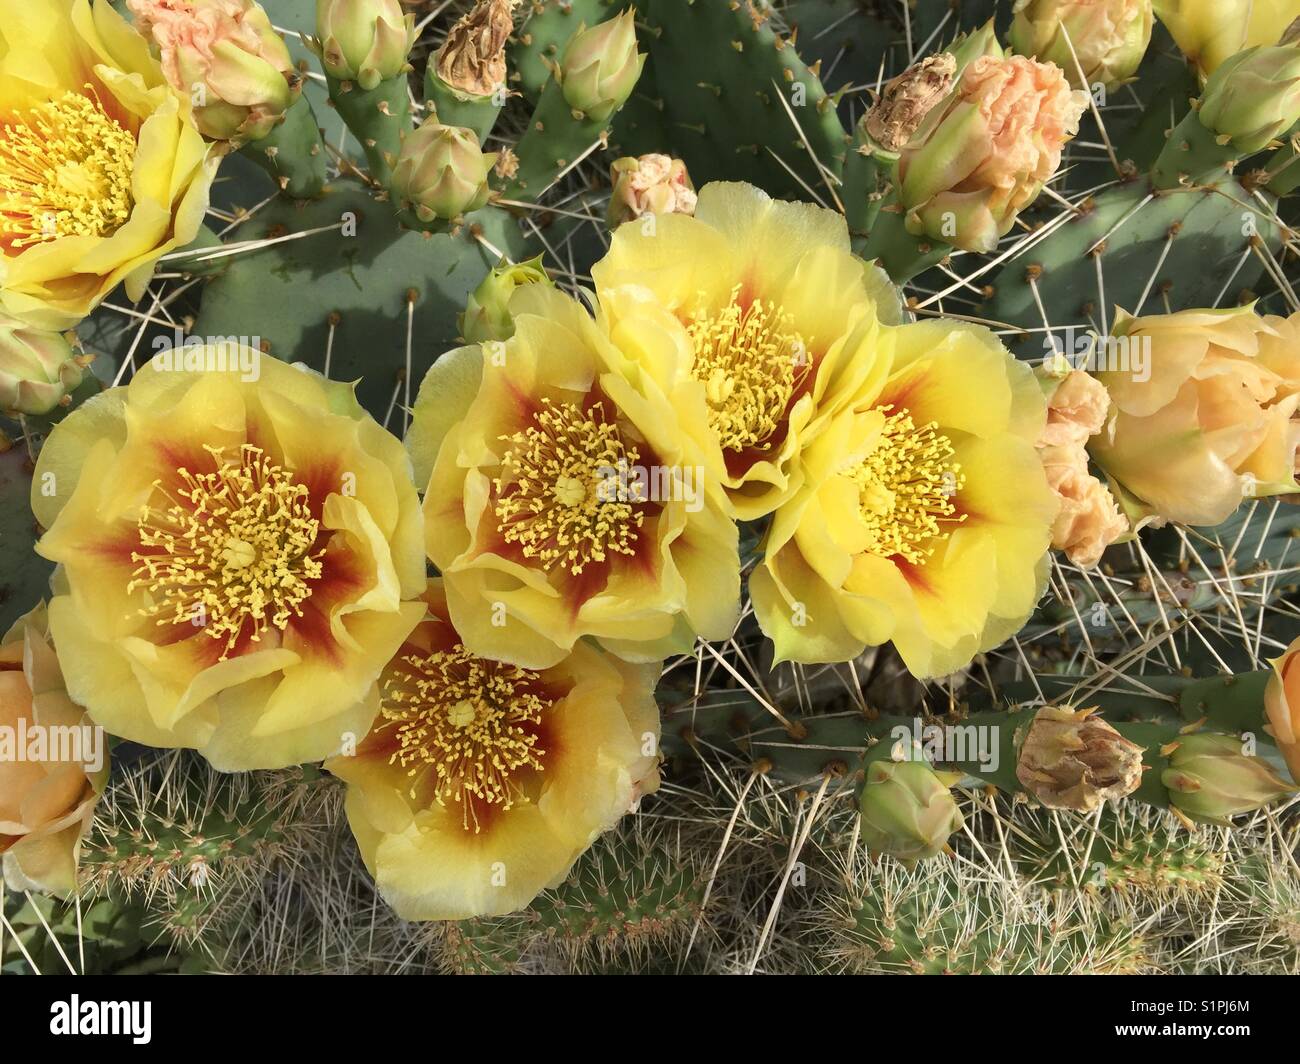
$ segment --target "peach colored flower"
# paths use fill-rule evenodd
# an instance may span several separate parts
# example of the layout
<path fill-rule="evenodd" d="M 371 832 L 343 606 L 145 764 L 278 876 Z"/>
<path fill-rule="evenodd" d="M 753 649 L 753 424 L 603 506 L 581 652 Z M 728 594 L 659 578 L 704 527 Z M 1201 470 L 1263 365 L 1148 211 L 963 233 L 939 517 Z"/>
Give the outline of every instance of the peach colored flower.
<path fill-rule="evenodd" d="M 1143 358 L 1150 372 L 1112 371 L 1097 374 L 1111 396 L 1112 407 L 1105 428 L 1090 443 L 1090 454 L 1131 498 L 1133 510 L 1192 525 L 1214 525 L 1226 519 L 1244 498 L 1296 492 L 1295 457 L 1300 438 L 1297 357 L 1287 344 L 1295 334 L 1293 323 L 1261 318 L 1250 306 L 1223 310 L 1191 310 L 1136 319 L 1121 313 L 1112 331 L 1133 352 L 1149 351 Z"/>
<path fill-rule="evenodd" d="M 895 180 L 908 231 L 973 251 L 990 252 L 1011 228 L 1018 213 L 1031 203 L 1059 167 L 1062 148 L 1077 130 L 1078 121 L 1087 104 L 1085 93 L 1071 89 L 1060 67 L 1017 56 L 1005 58 L 983 54 L 967 65 L 949 98 L 931 110 L 898 156 Z"/>
<path fill-rule="evenodd" d="M 202 133 L 216 140 L 259 139 L 271 130 L 299 95 L 299 79 L 285 43 L 272 26 L 266 12 L 252 0 L 126 0 L 140 32 L 154 41 L 166 81 L 176 90 L 193 101 L 195 122 Z"/>
<path fill-rule="evenodd" d="M 684 163 L 667 155 L 651 153 L 640 157 L 623 157 L 611 164 L 610 177 L 613 187 L 607 215 L 611 228 L 646 214 L 694 214 L 697 198 Z"/>
<path fill-rule="evenodd" d="M 1107 547 L 1129 531 L 1129 524 L 1109 490 L 1088 469 L 1086 452 L 1082 445 L 1043 447 L 1040 452 L 1049 486 L 1059 499 L 1060 507 L 1052 528 L 1052 547 L 1065 553 L 1071 562 L 1084 568 L 1095 567 Z"/>
<path fill-rule="evenodd" d="M 1300 782 L 1300 639 L 1296 639 L 1284 653 L 1270 662 L 1272 669 L 1265 691 L 1266 730 L 1276 741 L 1287 763 L 1294 781 Z"/>

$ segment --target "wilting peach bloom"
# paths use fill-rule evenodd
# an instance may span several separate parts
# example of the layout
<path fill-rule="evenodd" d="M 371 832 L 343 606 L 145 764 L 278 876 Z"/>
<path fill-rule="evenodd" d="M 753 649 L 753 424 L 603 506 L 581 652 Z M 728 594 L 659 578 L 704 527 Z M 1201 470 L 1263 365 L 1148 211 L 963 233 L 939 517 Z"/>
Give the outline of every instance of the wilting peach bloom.
<path fill-rule="evenodd" d="M 703 467 L 697 446 L 684 432 L 674 409 L 662 395 L 638 393 L 620 370 L 625 358 L 580 304 L 551 286 L 533 284 L 517 289 L 508 306 L 516 329 L 508 340 L 450 351 L 435 362 L 421 386 L 408 441 L 419 481 L 427 484 L 424 504 L 428 554 L 444 578 L 451 619 L 471 652 L 533 669 L 555 666 L 585 636 L 630 661 L 651 662 L 689 647 L 697 634 L 716 639 L 730 636 L 739 612 L 738 535 Z M 663 327 L 641 337 L 649 345 L 663 338 Z"/>
<path fill-rule="evenodd" d="M 1121 312 L 1111 332 L 1126 342 L 1130 352 L 1150 352 L 1131 364 L 1147 363 L 1149 372 L 1119 369 L 1096 374 L 1111 395 L 1112 407 L 1105 428 L 1089 443 L 1092 456 L 1131 499 L 1124 505 L 1135 512 L 1195 525 L 1214 525 L 1226 519 L 1245 497 L 1296 492 L 1295 459 L 1300 430 L 1295 418 L 1300 396 L 1296 389 L 1296 356 L 1281 327 L 1244 307 L 1224 310 L 1191 310 L 1136 319 Z"/>
<path fill-rule="evenodd" d="M 322 758 L 338 750 L 348 734 L 364 735 L 378 709 L 378 673 L 423 614 L 424 563 L 418 499 L 402 445 L 360 408 L 350 387 L 235 344 L 163 352 L 136 373 L 129 386 L 111 389 L 79 406 L 54 428 L 38 457 L 31 501 L 37 519 L 47 530 L 35 549 L 59 565 L 49 623 L 61 656 L 69 694 L 114 735 L 156 747 L 197 749 L 221 771 L 279 767 Z"/>
<path fill-rule="evenodd" d="M 218 159 L 192 122 L 189 99 L 169 88 L 146 43 L 105 0 L 0 0 L 0 309 L 44 329 L 72 328 L 118 285 L 125 283 L 128 299 L 139 301 L 159 256 L 194 239 L 202 223 Z"/>
<path fill-rule="evenodd" d="M 41 604 L 19 619 L 0 642 L 0 724 L 12 745 L 0 751 L 0 850 L 4 880 L 10 889 L 42 891 L 64 895 L 75 891 L 79 847 L 108 777 L 107 738 L 101 731 L 96 738 L 84 711 L 68 697 L 58 659 L 50 642 L 45 604 Z M 35 751 L 43 755 L 37 760 L 29 759 Z"/>
<path fill-rule="evenodd" d="M 1285 758 L 1294 781 L 1300 782 L 1300 639 L 1296 639 L 1284 654 L 1270 662 L 1272 669 L 1265 692 L 1266 730 L 1273 736 Z"/>
<path fill-rule="evenodd" d="M 1086 569 L 1097 564 L 1107 546 L 1128 532 L 1129 526 L 1110 491 L 1088 470 L 1087 440 L 1102 428 L 1110 401 L 1103 385 L 1083 370 L 1074 370 L 1059 380 L 1039 374 L 1048 392 L 1048 419 L 1037 444 L 1049 485 L 1059 500 L 1059 510 L 1053 526 L 1053 547 L 1065 552 L 1070 561 Z"/>
<path fill-rule="evenodd" d="M 982 54 L 967 65 L 947 99 L 931 109 L 899 154 L 894 166 L 895 185 L 909 232 L 972 251 L 990 252 L 1011 228 L 1020 211 L 1032 203 L 1059 166 L 1063 146 L 1077 130 L 1079 118 L 1088 105 L 1085 92 L 1071 89 L 1060 67 L 1019 56 L 1004 58 Z"/>
<path fill-rule="evenodd" d="M 382 674 L 382 709 L 374 728 L 353 754 L 334 757 L 325 766 L 347 782 L 346 812 L 364 859 L 386 901 L 406 920 L 454 920 L 507 913 L 523 907 L 545 887 L 557 885 L 592 841 L 658 787 L 659 716 L 653 693 L 660 671 L 659 663 L 633 666 L 582 642 L 549 668 L 533 670 L 475 656 L 465 646 L 450 618 L 440 581 L 434 579 L 425 596 L 429 614 L 401 646 Z"/>
<path fill-rule="evenodd" d="M 299 95 L 299 79 L 285 43 L 272 26 L 265 10 L 253 0 L 126 0 L 139 31 L 155 43 L 168 84 L 193 102 L 195 122 L 205 135 L 217 140 L 253 140 L 265 136 Z"/>
<path fill-rule="evenodd" d="M 1064 552 L 1071 562 L 1083 568 L 1091 568 L 1099 562 L 1105 549 L 1129 532 L 1129 523 L 1109 490 L 1088 469 L 1087 453 L 1082 445 L 1041 447 L 1040 455 L 1049 486 L 1058 498 L 1059 509 L 1052 526 L 1052 547 Z"/>
<path fill-rule="evenodd" d="M 612 190 L 607 215 L 608 224 L 613 227 L 646 214 L 694 214 L 697 198 L 683 162 L 665 155 L 652 153 L 639 157 L 626 157 L 615 160 L 610 167 Z"/>
<path fill-rule="evenodd" d="M 1076 88 L 1090 89 L 1096 83 L 1112 89 L 1131 79 L 1136 72 L 1147 50 L 1153 29 L 1152 0 L 1017 0 L 1010 35 L 1011 45 L 1017 53 L 1057 64 Z"/>

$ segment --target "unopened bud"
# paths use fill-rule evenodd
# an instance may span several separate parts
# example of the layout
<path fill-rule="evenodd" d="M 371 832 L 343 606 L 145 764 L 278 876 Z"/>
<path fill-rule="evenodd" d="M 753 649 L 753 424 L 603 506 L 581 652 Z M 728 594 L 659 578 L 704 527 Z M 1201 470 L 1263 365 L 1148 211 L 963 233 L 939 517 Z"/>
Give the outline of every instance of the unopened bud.
<path fill-rule="evenodd" d="M 932 857 L 941 852 L 952 834 L 962 828 L 964 821 L 949 786 L 918 752 L 913 760 L 898 761 L 878 760 L 870 763 L 859 801 L 862 843 L 873 852 L 889 854 L 906 863 Z"/>
<path fill-rule="evenodd" d="M 374 89 L 380 82 L 396 76 L 407 68 L 407 59 L 415 38 L 414 14 L 404 14 L 398 0 L 317 0 L 316 37 L 310 44 L 321 60 L 327 74 L 338 80 L 356 82 L 364 91 Z"/>
<path fill-rule="evenodd" d="M 47 413 L 60 403 L 69 392 L 82 383 L 84 359 L 78 359 L 63 333 L 33 328 L 0 313 L 0 413 L 36 415 Z"/>
<path fill-rule="evenodd" d="M 639 78 L 646 57 L 638 53 L 633 10 L 629 9 L 620 15 L 578 32 L 570 41 L 560 61 L 558 75 L 565 100 L 570 107 L 596 122 L 603 122 L 629 98 Z"/>
<path fill-rule="evenodd" d="M 474 131 L 461 127 L 441 125 L 435 121 L 427 121 L 404 139 L 392 176 L 393 189 L 403 204 L 410 207 L 423 222 L 430 222 L 437 218 L 449 220 L 484 206 L 489 195 L 488 176 L 496 156 L 483 153 Z"/>
<path fill-rule="evenodd" d="M 517 264 L 503 263 L 492 269 L 482 282 L 468 298 L 466 308 L 459 321 L 462 336 L 468 343 L 482 343 L 508 340 L 514 333 L 514 322 L 509 310 L 509 302 L 515 291 L 529 284 L 552 284 L 542 265 L 542 254 L 533 259 Z"/>
<path fill-rule="evenodd" d="M 1161 782 L 1168 789 L 1172 806 L 1193 820 L 1223 824 L 1232 816 L 1254 811 L 1296 790 L 1285 782 L 1262 758 L 1244 754 L 1241 739 L 1229 735 L 1206 733 L 1195 733 L 1179 738 L 1177 747 L 1169 754 L 1169 767 L 1162 772 Z"/>

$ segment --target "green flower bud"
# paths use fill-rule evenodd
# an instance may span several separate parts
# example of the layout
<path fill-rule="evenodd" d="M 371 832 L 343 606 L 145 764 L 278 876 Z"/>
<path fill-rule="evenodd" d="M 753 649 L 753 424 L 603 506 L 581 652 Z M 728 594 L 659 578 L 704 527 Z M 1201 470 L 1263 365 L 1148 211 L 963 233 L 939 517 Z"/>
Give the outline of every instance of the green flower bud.
<path fill-rule="evenodd" d="M 154 42 L 167 83 L 194 102 L 193 114 L 199 131 L 214 140 L 241 141 L 263 139 L 300 95 L 300 80 L 286 46 L 261 6 L 251 0 L 126 0 L 141 33 Z"/>
<path fill-rule="evenodd" d="M 1150 42 L 1154 20 L 1151 0 L 1017 0 L 1010 32 L 1010 43 L 1015 52 L 1055 64 L 1062 69 L 1073 86 L 1086 89 L 1099 83 L 1110 90 L 1131 79 L 1138 69 Z"/>
<path fill-rule="evenodd" d="M 955 75 L 959 76 L 971 62 L 980 57 L 989 57 L 995 59 L 1005 59 L 1005 53 L 997 38 L 994 21 L 991 19 L 978 29 L 957 37 L 945 51 L 955 59 Z"/>
<path fill-rule="evenodd" d="M 1230 817 L 1256 810 L 1296 790 L 1284 780 L 1261 758 L 1243 754 L 1241 740 L 1234 736 L 1208 733 L 1196 733 L 1179 738 L 1177 747 L 1168 755 L 1169 767 L 1161 773 L 1161 782 L 1168 789 L 1173 807 L 1193 820 L 1222 824 Z"/>
<path fill-rule="evenodd" d="M 1285 134 L 1300 118 L 1300 47 L 1288 45 L 1248 49 L 1228 58 L 1212 74 L 1202 94 L 1198 114 L 1203 125 L 1242 153 L 1257 152 Z"/>
<path fill-rule="evenodd" d="M 552 285 L 542 265 L 542 254 L 532 259 L 518 264 L 502 263 L 490 271 L 483 281 L 468 298 L 465 311 L 459 318 L 460 333 L 469 344 L 508 340 L 514 333 L 514 323 L 508 307 L 512 294 L 521 287 L 534 284 Z"/>
<path fill-rule="evenodd" d="M 580 29 L 569 42 L 560 61 L 558 75 L 566 102 L 576 111 L 597 122 L 603 122 L 629 98 L 640 75 L 646 57 L 637 52 L 633 9 L 588 29 Z"/>
<path fill-rule="evenodd" d="M 476 134 L 468 128 L 441 125 L 430 119 L 405 138 L 393 170 L 392 185 L 403 206 L 408 207 L 425 223 L 438 218 L 449 220 L 482 207 L 489 197 L 488 176 L 497 154 L 483 154 Z"/>
<path fill-rule="evenodd" d="M 965 823 L 947 783 L 917 752 L 912 760 L 901 761 L 877 760 L 869 765 L 859 800 L 862 843 L 873 852 L 889 854 L 907 863 L 935 856 L 942 851 L 949 837 Z"/>
<path fill-rule="evenodd" d="M 66 401 L 66 394 L 82 383 L 87 358 L 75 356 L 69 341 L 61 333 L 28 327 L 19 320 L 0 314 L 0 411 L 33 415 L 44 414 Z"/>
<path fill-rule="evenodd" d="M 316 38 L 310 43 L 330 76 L 338 80 L 354 81 L 364 90 L 371 90 L 384 80 L 394 77 L 406 69 L 408 56 L 416 36 L 413 14 L 404 15 L 398 0 L 317 0 Z"/>

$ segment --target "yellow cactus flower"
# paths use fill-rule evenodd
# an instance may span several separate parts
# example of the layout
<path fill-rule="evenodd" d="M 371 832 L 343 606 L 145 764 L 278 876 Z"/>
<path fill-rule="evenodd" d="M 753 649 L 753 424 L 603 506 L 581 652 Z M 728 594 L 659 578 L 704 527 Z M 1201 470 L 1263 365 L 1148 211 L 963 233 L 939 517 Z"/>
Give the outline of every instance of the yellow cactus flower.
<path fill-rule="evenodd" d="M 510 913 L 527 905 L 542 890 L 562 881 L 583 849 L 658 786 L 659 716 L 653 693 L 660 665 L 629 665 L 584 643 L 548 669 L 533 670 L 472 655 L 452 624 L 440 581 L 433 579 L 426 593 L 429 612 L 383 671 L 381 718 L 353 754 L 331 758 L 325 767 L 347 782 L 346 813 L 366 864 L 386 901 L 406 920 L 453 920 Z"/>
<path fill-rule="evenodd" d="M 1155 13 L 1165 25 L 1178 46 L 1204 77 L 1212 73 L 1229 57 L 1246 48 L 1261 45 L 1276 45 L 1289 25 L 1300 15 L 1300 0 L 1155 0 Z"/>
<path fill-rule="evenodd" d="M 80 406 L 54 429 L 38 457 L 32 492 L 33 511 L 45 531 L 36 551 L 59 564 L 49 618 L 71 694 L 109 732 L 150 746 L 196 748 L 220 771 L 279 767 L 323 758 L 368 729 L 378 709 L 377 676 L 422 615 L 425 570 L 419 504 L 403 446 L 362 411 L 350 387 L 233 345 L 163 352 L 138 372 L 128 386 L 111 389 Z"/>
<path fill-rule="evenodd" d="M 681 214 L 660 215 L 623 225 L 614 234 L 609 253 L 592 269 L 596 288 L 611 335 L 633 362 L 626 372 L 642 391 L 666 395 L 688 433 L 703 443 L 707 467 L 723 486 L 734 516 L 747 521 L 764 516 L 792 497 L 804 483 L 802 452 L 883 364 L 876 356 L 879 315 L 897 314 L 897 295 L 880 272 L 851 255 L 847 227 L 841 214 L 807 204 L 771 200 L 762 190 L 740 183 L 713 183 L 700 190 L 694 217 Z"/>
<path fill-rule="evenodd" d="M 1125 493 L 1132 516 L 1155 516 L 1192 525 L 1215 525 L 1228 518 L 1245 497 L 1297 492 L 1294 464 L 1300 430 L 1296 415 L 1300 397 L 1300 360 L 1291 344 L 1295 326 L 1283 320 L 1259 317 L 1250 306 L 1223 310 L 1195 310 L 1137 318 L 1121 313 L 1111 333 L 1129 346 L 1131 369 L 1096 374 L 1111 396 L 1111 411 L 1103 431 L 1090 440 L 1089 452 Z"/>
<path fill-rule="evenodd" d="M 840 662 L 891 639 L 912 674 L 921 678 L 949 674 L 1019 630 L 1042 591 L 1057 504 L 1034 446 L 1045 428 L 1045 399 L 1029 367 L 1016 361 L 987 329 L 948 321 L 932 321 L 890 329 L 896 353 L 885 385 L 857 398 L 852 419 L 842 419 L 808 448 L 809 486 L 775 514 L 766 540 L 764 563 L 751 575 L 749 585 L 758 621 L 774 643 L 778 660 Z"/>
<path fill-rule="evenodd" d="M 516 329 L 509 340 L 453 350 L 437 360 L 421 385 L 408 442 L 420 482 L 428 484 L 424 504 L 428 555 L 445 578 L 451 618 L 472 653 L 533 669 L 553 667 L 586 635 L 628 660 L 653 661 L 690 647 L 695 635 L 726 639 L 734 629 L 739 607 L 738 532 L 708 488 L 707 475 L 666 398 L 638 394 L 617 368 L 624 359 L 582 306 L 550 286 L 531 285 L 518 289 L 508 304 Z"/>
<path fill-rule="evenodd" d="M 169 88 L 147 44 L 105 0 L 0 0 L 0 309 L 42 328 L 71 328 L 123 281 L 132 300 L 140 300 L 158 257 L 193 240 L 201 225 L 217 160 L 191 120 L 189 102 Z"/>
<path fill-rule="evenodd" d="M 90 725 L 82 709 L 69 698 L 56 654 L 50 643 L 46 607 L 42 603 L 20 618 L 0 641 L 0 850 L 4 883 L 12 890 L 33 890 L 64 895 L 75 892 L 79 847 L 108 778 L 107 736 Z"/>

